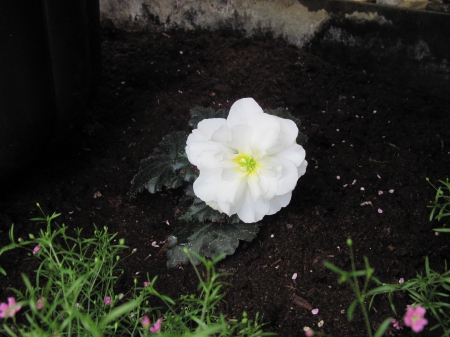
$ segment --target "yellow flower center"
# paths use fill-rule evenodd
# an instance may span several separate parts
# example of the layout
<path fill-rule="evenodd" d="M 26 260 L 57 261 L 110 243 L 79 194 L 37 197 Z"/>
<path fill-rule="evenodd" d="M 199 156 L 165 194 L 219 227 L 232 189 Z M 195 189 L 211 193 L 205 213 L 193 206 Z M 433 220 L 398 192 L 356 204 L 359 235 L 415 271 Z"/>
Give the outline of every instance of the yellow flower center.
<path fill-rule="evenodd" d="M 253 157 L 252 155 L 250 155 L 240 154 L 236 156 L 233 161 L 237 164 L 238 164 L 237 169 L 244 173 L 250 174 L 255 173 L 257 173 L 257 169 L 260 165 Z"/>

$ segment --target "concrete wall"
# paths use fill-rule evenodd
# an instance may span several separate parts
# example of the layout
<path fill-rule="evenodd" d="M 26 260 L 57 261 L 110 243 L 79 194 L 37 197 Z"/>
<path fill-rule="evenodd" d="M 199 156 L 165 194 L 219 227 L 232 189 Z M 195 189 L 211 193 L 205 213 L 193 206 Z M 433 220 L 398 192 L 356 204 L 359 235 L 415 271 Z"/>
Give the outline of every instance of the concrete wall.
<path fill-rule="evenodd" d="M 289 43 L 301 48 L 307 46 L 313 52 L 332 62 L 343 63 L 380 76 L 385 79 L 443 97 L 448 97 L 450 72 L 450 15 L 431 11 L 411 10 L 362 2 L 335 0 L 100 0 L 101 17 L 112 20 L 116 25 L 127 28 L 144 28 L 162 31 L 173 28 L 190 29 L 200 28 L 209 29 L 229 28 L 241 31 L 248 36 L 257 33 L 271 32 L 276 37 L 281 37 Z"/>
<path fill-rule="evenodd" d="M 191 29 L 198 28 L 208 29 L 229 28 L 242 31 L 249 35 L 268 31 L 273 32 L 275 37 L 281 37 L 291 44 L 301 47 L 308 43 L 329 19 L 330 15 L 323 9 L 311 12 L 296 0 L 100 0 L 101 17 L 110 19 L 117 24 L 129 27 L 149 27 L 154 30 L 167 30 L 173 28 Z"/>

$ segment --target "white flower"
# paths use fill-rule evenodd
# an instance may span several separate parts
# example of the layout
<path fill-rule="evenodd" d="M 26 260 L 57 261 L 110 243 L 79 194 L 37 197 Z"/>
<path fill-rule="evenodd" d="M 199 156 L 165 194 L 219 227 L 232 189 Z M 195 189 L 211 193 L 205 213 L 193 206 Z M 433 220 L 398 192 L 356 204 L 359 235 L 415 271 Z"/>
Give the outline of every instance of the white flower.
<path fill-rule="evenodd" d="M 244 98 L 235 102 L 231 108 L 227 119 L 218 118 L 206 119 L 200 122 L 197 127 L 188 137 L 186 151 L 189 161 L 198 168 L 200 174 L 193 186 L 195 195 L 211 207 L 230 216 L 236 213 L 241 220 L 247 223 L 257 222 L 267 215 L 274 214 L 289 203 L 298 178 L 305 173 L 307 165 L 304 148 L 296 143 L 298 129 L 294 122 L 264 113 L 260 106 L 251 98 Z"/>

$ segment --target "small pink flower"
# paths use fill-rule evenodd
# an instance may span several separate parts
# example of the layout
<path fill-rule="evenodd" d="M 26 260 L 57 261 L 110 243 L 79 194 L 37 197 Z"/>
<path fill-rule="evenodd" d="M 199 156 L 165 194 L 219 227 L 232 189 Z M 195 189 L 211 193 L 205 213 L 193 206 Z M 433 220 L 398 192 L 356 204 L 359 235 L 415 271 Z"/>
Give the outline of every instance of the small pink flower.
<path fill-rule="evenodd" d="M 21 306 L 16 306 L 16 303 L 15 298 L 11 297 L 9 297 L 8 300 L 8 304 L 4 303 L 0 303 L 0 318 L 4 318 L 13 317 L 21 308 Z"/>
<path fill-rule="evenodd" d="M 106 305 L 108 306 L 111 305 L 111 298 L 110 296 L 106 296 L 104 299 L 105 306 Z"/>
<path fill-rule="evenodd" d="M 40 310 L 42 309 L 44 305 L 45 299 L 46 298 L 42 297 L 41 298 L 37 300 L 37 309 Z"/>
<path fill-rule="evenodd" d="M 155 324 L 150 328 L 150 331 L 153 333 L 159 333 L 161 329 L 161 323 L 163 322 L 163 318 L 159 318 Z"/>
<path fill-rule="evenodd" d="M 426 324 L 427 325 L 428 324 L 428 320 L 423 317 L 426 313 L 426 309 L 421 306 L 411 307 L 413 306 L 408 306 L 407 311 L 404 317 L 404 322 L 406 326 L 411 327 L 412 330 L 417 333 L 423 330 Z"/>
<path fill-rule="evenodd" d="M 402 328 L 404 327 L 400 326 L 400 323 L 394 319 L 392 319 L 391 322 L 396 329 L 399 330 L 404 329 Z"/>
<path fill-rule="evenodd" d="M 319 311 L 319 309 L 314 309 L 310 312 L 314 315 L 317 315 Z"/>
<path fill-rule="evenodd" d="M 150 286 L 150 282 L 144 281 L 143 283 L 144 287 L 146 287 Z"/>
<path fill-rule="evenodd" d="M 40 246 L 36 246 L 33 250 L 32 254 L 33 252 L 33 255 L 36 255 L 40 249 Z"/>
<path fill-rule="evenodd" d="M 146 316 L 145 316 L 141 318 L 141 322 L 144 328 L 146 329 L 150 327 L 151 323 L 150 319 Z"/>
<path fill-rule="evenodd" d="M 296 274 L 298 273 L 294 273 L 292 276 L 292 280 L 296 280 L 298 275 Z"/>

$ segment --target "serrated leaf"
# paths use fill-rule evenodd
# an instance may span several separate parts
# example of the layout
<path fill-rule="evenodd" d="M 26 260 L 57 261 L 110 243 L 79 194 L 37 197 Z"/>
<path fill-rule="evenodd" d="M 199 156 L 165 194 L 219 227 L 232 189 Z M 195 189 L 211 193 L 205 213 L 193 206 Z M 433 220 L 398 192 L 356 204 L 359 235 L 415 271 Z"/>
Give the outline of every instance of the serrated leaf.
<path fill-rule="evenodd" d="M 187 222 L 194 221 L 201 222 L 208 221 L 224 223 L 239 223 L 240 221 L 237 215 L 232 215 L 231 217 L 226 214 L 213 209 L 209 206 L 203 201 L 196 196 L 193 190 L 192 185 L 191 185 L 186 188 L 184 196 L 180 200 L 178 207 L 177 213 L 182 214 L 177 218 Z"/>
<path fill-rule="evenodd" d="M 166 135 L 155 149 L 152 155 L 145 159 L 141 160 L 139 171 L 133 178 L 133 185 L 129 192 L 132 196 L 143 191 L 144 187 L 151 193 L 161 191 L 163 187 L 170 188 L 176 188 L 182 185 L 184 181 L 192 182 L 196 179 L 197 175 L 195 168 L 188 160 L 185 151 L 186 141 L 188 135 L 184 132 L 179 131 Z"/>
<path fill-rule="evenodd" d="M 191 118 L 189 121 L 189 126 L 193 129 L 197 128 L 198 123 L 203 120 L 205 119 L 216 118 L 222 118 L 226 119 L 228 115 L 228 110 L 222 109 L 220 109 L 216 111 L 210 107 L 206 108 L 200 107 L 195 108 L 191 109 Z"/>
<path fill-rule="evenodd" d="M 292 120 L 296 125 L 299 131 L 298 134 L 296 141 L 299 145 L 303 146 L 307 143 L 308 137 L 302 133 L 301 132 L 301 124 L 300 120 L 292 115 L 288 110 L 281 108 L 276 108 L 278 109 L 270 110 L 264 109 L 263 111 L 268 114 L 276 116 L 281 118 L 288 119 Z"/>
<path fill-rule="evenodd" d="M 254 223 L 249 224 L 245 223 L 231 224 L 209 223 L 200 223 L 199 222 L 184 224 L 177 228 L 176 232 L 168 238 L 167 267 L 172 269 L 181 263 L 186 265 L 189 261 L 189 257 L 182 251 L 185 247 L 200 254 L 201 255 L 213 259 L 217 258 L 220 254 L 232 255 L 235 251 L 239 244 L 239 240 L 252 241 L 256 236 L 259 230 L 258 224 Z M 197 265 L 201 262 L 192 255 L 192 262 Z"/>

